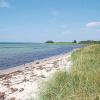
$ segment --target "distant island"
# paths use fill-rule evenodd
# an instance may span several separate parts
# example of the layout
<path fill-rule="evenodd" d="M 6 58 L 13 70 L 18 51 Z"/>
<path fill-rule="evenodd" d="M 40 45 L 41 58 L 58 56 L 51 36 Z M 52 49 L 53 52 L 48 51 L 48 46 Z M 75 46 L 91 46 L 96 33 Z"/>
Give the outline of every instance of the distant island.
<path fill-rule="evenodd" d="M 51 40 L 47 41 L 44 43 L 54 44 L 100 44 L 100 41 L 89 40 L 81 41 L 77 42 L 77 40 L 75 40 L 71 42 L 55 42 Z"/>
<path fill-rule="evenodd" d="M 44 42 L 46 43 L 55 44 L 74 44 L 79 43 L 75 40 L 72 42 L 55 42 L 51 40 L 48 41 Z"/>

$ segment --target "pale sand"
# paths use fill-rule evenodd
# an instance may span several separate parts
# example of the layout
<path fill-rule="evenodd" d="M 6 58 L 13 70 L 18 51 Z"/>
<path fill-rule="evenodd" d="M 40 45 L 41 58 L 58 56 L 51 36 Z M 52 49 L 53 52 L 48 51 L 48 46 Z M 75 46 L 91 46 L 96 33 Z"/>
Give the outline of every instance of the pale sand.
<path fill-rule="evenodd" d="M 68 54 L 64 54 L 56 56 L 55 56 L 41 60 L 36 61 L 29 63 L 28 63 L 24 65 L 18 66 L 14 68 L 12 68 L 5 70 L 1 70 L 0 73 L 3 75 L 0 75 L 0 92 L 4 92 L 5 94 L 5 99 L 3 100 L 10 100 L 12 98 L 16 100 L 29 100 L 30 98 L 34 98 L 31 100 L 38 100 L 38 93 L 39 87 L 41 82 L 46 80 L 52 76 L 54 72 L 58 70 L 65 69 L 66 69 L 68 72 L 72 64 L 70 59 L 71 53 L 66 53 Z"/>

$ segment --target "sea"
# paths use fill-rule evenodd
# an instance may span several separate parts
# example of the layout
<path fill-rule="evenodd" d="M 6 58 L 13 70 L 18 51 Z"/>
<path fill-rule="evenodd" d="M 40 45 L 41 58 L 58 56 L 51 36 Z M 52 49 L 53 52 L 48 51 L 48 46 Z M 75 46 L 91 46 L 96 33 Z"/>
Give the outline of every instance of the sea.
<path fill-rule="evenodd" d="M 42 59 L 47 58 L 53 56 L 59 55 L 62 54 L 67 53 L 77 48 L 83 47 L 81 46 L 83 45 L 75 44 L 55 44 L 39 43 L 0 43 L 0 70 L 2 70 L 10 68 L 23 64 L 28 63 L 33 61 Z"/>

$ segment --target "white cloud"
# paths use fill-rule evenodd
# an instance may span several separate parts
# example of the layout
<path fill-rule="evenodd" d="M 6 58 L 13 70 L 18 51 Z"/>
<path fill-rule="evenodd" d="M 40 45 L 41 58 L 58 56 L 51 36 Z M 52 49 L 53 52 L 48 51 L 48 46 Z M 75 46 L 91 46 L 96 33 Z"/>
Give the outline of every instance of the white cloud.
<path fill-rule="evenodd" d="M 10 8 L 10 5 L 8 1 L 6 0 L 0 0 L 0 8 Z"/>
<path fill-rule="evenodd" d="M 90 22 L 86 24 L 86 27 L 88 27 L 92 28 L 100 26 L 100 22 L 95 22 L 97 21 L 93 22 Z"/>

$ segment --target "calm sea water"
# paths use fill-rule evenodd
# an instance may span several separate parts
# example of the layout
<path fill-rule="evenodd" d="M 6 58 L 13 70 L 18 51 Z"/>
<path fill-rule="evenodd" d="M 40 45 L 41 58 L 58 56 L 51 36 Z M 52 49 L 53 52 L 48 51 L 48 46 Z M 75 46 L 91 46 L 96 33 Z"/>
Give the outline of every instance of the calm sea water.
<path fill-rule="evenodd" d="M 69 45 L 63 44 L 65 45 L 60 44 L 62 45 L 58 44 L 60 45 L 56 44 L 49 44 L 33 43 L 0 43 L 0 70 L 9 68 L 14 67 L 18 65 L 24 64 L 32 61 L 41 59 L 46 58 L 57 55 L 64 53 L 70 52 L 72 50 L 76 48 L 78 48 L 82 46 L 80 45 Z"/>

